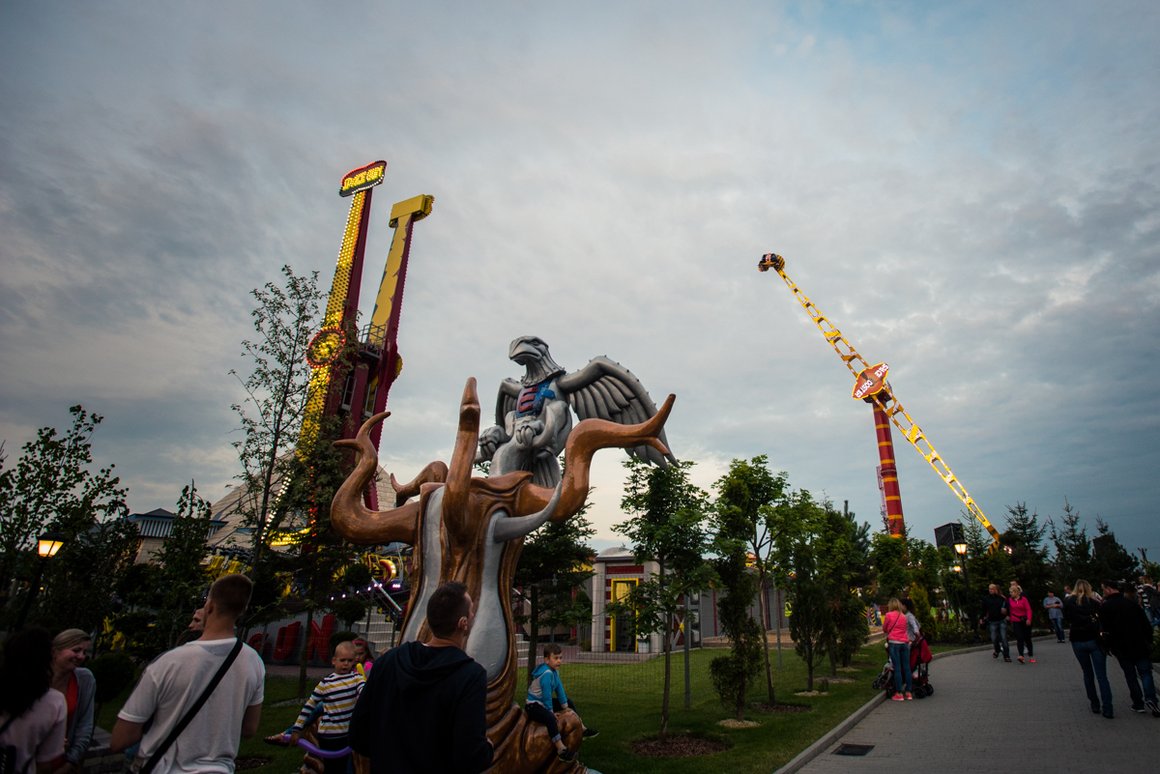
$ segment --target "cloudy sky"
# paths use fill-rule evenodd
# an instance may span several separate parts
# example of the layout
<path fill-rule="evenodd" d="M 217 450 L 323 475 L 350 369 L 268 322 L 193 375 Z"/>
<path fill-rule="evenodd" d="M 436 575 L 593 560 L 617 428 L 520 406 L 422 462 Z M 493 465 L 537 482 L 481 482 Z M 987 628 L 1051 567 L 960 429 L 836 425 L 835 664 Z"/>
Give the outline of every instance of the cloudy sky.
<path fill-rule="evenodd" d="M 349 204 L 336 193 L 343 172 L 382 157 L 390 167 L 375 195 L 361 305 L 368 317 L 389 243 L 389 205 L 421 193 L 435 196 L 434 214 L 416 225 L 399 341 L 406 367 L 392 390 L 381 459 L 402 478 L 449 454 L 464 379 L 476 376 L 487 416 L 500 380 L 522 370 L 505 358 L 511 338 L 539 334 L 568 370 L 606 354 L 634 371 L 657 400 L 678 395 L 667 433 L 676 456 L 697 462 L 695 480 L 709 488 L 733 458 L 763 454 L 797 486 L 830 498 L 880 528 L 876 446 L 870 408 L 850 397 L 852 378 L 777 275 L 754 268 L 765 251 L 784 254 L 789 275 L 870 362 L 888 361 L 895 394 L 991 520 L 1002 530 L 1008 506 L 1023 502 L 1046 520 L 1070 501 L 1093 531 L 1100 516 L 1128 549 L 1160 558 L 1160 414 L 1154 400 L 1160 376 L 1160 5 L 1153 2 L 708 2 L 574 3 L 39 2 L 0 2 L 0 434 L 11 458 L 41 425 L 66 426 L 74 402 L 106 417 L 94 441 L 99 464 L 116 463 L 136 512 L 173 506 L 186 481 L 217 500 L 238 472 L 234 452 L 241 340 L 250 335 L 250 289 L 278 279 L 281 265 L 320 273 L 328 288 Z M 947 486 L 896 433 L 903 508 L 913 534 L 926 539 L 963 510 Z M 623 455 L 611 450 L 598 460 L 592 517 L 601 547 L 616 543 Z"/>

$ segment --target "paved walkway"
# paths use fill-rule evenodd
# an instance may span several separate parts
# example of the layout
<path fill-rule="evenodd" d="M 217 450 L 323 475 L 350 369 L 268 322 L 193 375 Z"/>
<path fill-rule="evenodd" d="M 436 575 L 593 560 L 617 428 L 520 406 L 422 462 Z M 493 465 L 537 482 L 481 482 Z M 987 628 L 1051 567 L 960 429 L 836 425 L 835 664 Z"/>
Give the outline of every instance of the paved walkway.
<path fill-rule="evenodd" d="M 1160 770 L 1160 719 L 1131 712 L 1129 695 L 1122 672 L 1113 658 L 1108 661 L 1108 674 L 1114 700 L 1115 719 L 1109 720 L 1091 712 L 1082 682 L 1082 673 L 1069 644 L 1058 644 L 1053 637 L 1035 640 L 1037 664 L 1018 664 L 1012 641 L 1012 663 L 992 659 L 990 646 L 937 658 L 930 664 L 930 684 L 936 689 L 931 697 L 907 702 L 871 700 L 847 721 L 781 769 L 777 774 L 845 772 L 976 772 L 988 774 L 1008 770 L 1026 774 L 1072 772 L 1139 772 Z M 835 753 L 841 745 L 873 746 L 863 757 Z"/>

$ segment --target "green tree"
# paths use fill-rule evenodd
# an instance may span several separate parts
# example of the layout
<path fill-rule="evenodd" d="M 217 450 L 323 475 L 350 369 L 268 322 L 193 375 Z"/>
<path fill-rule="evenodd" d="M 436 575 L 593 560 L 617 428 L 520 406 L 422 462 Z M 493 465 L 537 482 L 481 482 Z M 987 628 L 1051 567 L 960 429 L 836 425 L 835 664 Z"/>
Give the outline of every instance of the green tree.
<path fill-rule="evenodd" d="M 155 630 L 159 635 L 159 649 L 167 649 L 174 646 L 179 635 L 185 631 L 193 611 L 200 607 L 209 580 L 202 565 L 207 553 L 207 541 L 212 520 L 210 504 L 198 495 L 195 483 L 191 483 L 182 490 L 170 533 L 155 556 L 154 561 L 158 568 L 155 604 Z"/>
<path fill-rule="evenodd" d="M 774 474 L 768 469 L 768 459 L 764 454 L 747 461 L 736 459 L 732 461 L 729 470 L 715 485 L 718 495 L 715 507 L 718 523 L 718 538 L 724 524 L 728 541 L 739 540 L 752 556 L 753 568 L 756 573 L 761 635 L 760 640 L 768 700 L 771 706 L 775 704 L 775 693 L 768 641 L 764 634 L 772 619 L 766 592 L 775 577 L 773 554 L 778 533 L 772 517 L 774 508 L 786 500 L 787 475 L 784 471 Z"/>
<path fill-rule="evenodd" d="M 247 397 L 232 407 L 240 418 L 242 437 L 233 443 L 241 465 L 242 496 L 238 504 L 240 514 L 251 535 L 250 562 L 258 611 L 267 602 L 259 591 L 270 588 L 272 575 L 265 570 L 264 561 L 271 534 L 279 531 L 291 510 L 290 504 L 279 496 L 285 481 L 287 485 L 300 463 L 294 453 L 299 437 L 312 370 L 305 358 L 306 350 L 319 325 L 321 303 L 326 294 L 318 286 L 318 272 L 299 277 L 289 266 L 282 266 L 283 284 L 269 283 L 250 292 L 257 304 L 250 314 L 257 336 L 242 342 L 243 355 L 249 362 L 251 371 L 244 378 L 235 370 L 230 371 L 243 385 Z"/>
<path fill-rule="evenodd" d="M 51 629 L 80 628 L 89 631 L 99 630 L 106 618 L 115 612 L 120 603 L 114 592 L 115 584 L 133 565 L 140 537 L 138 528 L 126 519 L 127 513 L 102 520 L 92 517 L 87 525 L 74 524 L 73 529 L 65 531 L 66 540 L 57 556 L 46 564 L 44 591 L 39 622 Z"/>
<path fill-rule="evenodd" d="M 1002 549 L 991 550 L 992 540 L 976 520 L 968 516 L 963 515 L 964 539 L 968 547 L 965 563 L 967 570 L 968 595 L 967 602 L 967 614 L 976 621 L 981 612 L 982 604 L 990 583 L 998 584 L 1002 592 L 1006 593 L 1009 580 L 1015 576 L 1008 552 Z"/>
<path fill-rule="evenodd" d="M 823 576 L 827 568 L 822 552 L 823 546 L 819 538 L 825 530 L 826 509 L 814 501 L 808 490 L 799 490 L 788 497 L 787 502 L 775 508 L 776 532 L 780 535 L 774 556 L 778 570 L 778 585 L 786 589 L 791 611 L 789 626 L 795 649 L 807 666 L 807 690 L 813 690 L 814 674 L 826 654 L 825 642 L 834 624 L 830 613 L 827 581 Z"/>
<path fill-rule="evenodd" d="M 39 560 L 33 552 L 37 536 L 47 531 L 59 532 L 67 542 L 55 559 L 43 566 L 45 584 L 55 584 L 58 578 L 69 577 L 69 563 L 84 560 L 93 550 L 109 549 L 111 565 L 101 565 L 107 572 L 119 569 L 120 544 L 131 540 L 135 549 L 136 532 L 122 523 L 126 513 L 125 500 L 127 493 L 111 466 L 92 470 L 92 436 L 103 418 L 76 404 L 69 409 L 73 425 L 62 434 L 52 426 L 39 429 L 35 439 L 25 444 L 14 468 L 7 466 L 6 456 L 0 450 L 0 594 L 6 594 L 15 577 L 34 578 Z M 69 588 L 70 597 L 81 598 L 76 589 L 89 588 L 94 596 L 84 618 L 89 619 L 112 604 L 110 577 L 101 579 L 100 588 L 88 581 Z M 29 586 L 5 609 L 9 620 L 28 600 Z M 55 614 L 71 615 L 63 600 L 57 601 Z M 42 608 L 51 598 L 41 597 Z"/>
<path fill-rule="evenodd" d="M 713 571 L 704 558 L 709 540 L 706 528 L 706 494 L 688 480 L 694 462 L 683 461 L 664 467 L 652 467 L 642 461 L 631 458 L 624 463 L 629 472 L 621 508 L 636 517 L 613 527 L 632 542 L 632 549 L 637 561 L 655 561 L 659 568 L 657 573 L 636 586 L 627 601 L 636 617 L 637 633 L 661 633 L 664 658 L 664 673 L 660 735 L 668 732 L 671 685 L 671 645 L 677 630 L 675 620 L 686 596 L 700 591 L 708 586 Z"/>
<path fill-rule="evenodd" d="M 897 597 L 903 598 L 910 586 L 911 576 L 907 560 L 908 549 L 905 540 L 893 537 L 884 532 L 877 532 L 871 537 L 870 558 L 876 577 L 876 597 L 881 600 Z"/>
<path fill-rule="evenodd" d="M 869 523 L 858 524 L 852 512 L 839 511 L 828 502 L 823 505 L 825 513 L 824 530 L 819 537 L 819 552 L 823 562 L 821 577 L 826 587 L 827 608 L 833 624 L 823 639 L 830 662 L 832 675 L 836 676 L 838 666 L 849 666 L 854 656 L 865 643 L 868 635 L 868 625 L 865 615 L 865 603 L 860 592 L 869 585 L 871 577 L 869 566 Z"/>
<path fill-rule="evenodd" d="M 759 471 L 765 471 L 764 458 L 754 459 L 756 467 L 742 460 L 733 460 L 727 473 L 716 484 L 718 497 L 710 513 L 715 527 L 713 550 L 716 556 L 713 563 L 722 593 L 718 601 L 719 619 L 723 630 L 730 641 L 731 654 L 714 658 L 709 665 L 712 682 L 723 704 L 731 709 L 738 720 L 743 719 L 747 702 L 748 686 L 761 668 L 765 628 L 752 617 L 750 610 L 759 589 L 759 575 L 749 568 L 750 546 L 759 525 L 761 504 L 750 486 L 758 483 Z"/>
<path fill-rule="evenodd" d="M 1139 564 L 1135 557 L 1131 554 L 1117 541 L 1108 524 L 1097 516 L 1096 521 L 1096 535 L 1092 541 L 1093 550 L 1092 567 L 1094 578 L 1090 579 L 1093 585 L 1105 580 L 1134 580 L 1139 573 Z"/>
<path fill-rule="evenodd" d="M 528 627 L 529 649 L 527 672 L 529 683 L 536 664 L 539 629 L 543 624 L 552 627 L 578 625 L 591 620 L 591 601 L 581 590 L 584 582 L 593 575 L 589 565 L 594 552 L 587 542 L 596 532 L 584 515 L 587 505 L 572 518 L 557 522 L 549 522 L 534 532 L 525 540 L 514 578 L 515 585 L 523 589 L 529 603 Z"/>
<path fill-rule="evenodd" d="M 1047 530 L 1046 525 L 1041 525 L 1035 512 L 1029 511 L 1024 503 L 1018 503 L 1014 506 L 1009 506 L 1007 519 L 1008 527 L 1002 536 L 1003 550 L 1009 554 L 1012 574 L 1008 579 L 1017 581 L 1028 597 L 1042 599 L 1043 593 L 1051 583 L 1052 570 L 1047 560 L 1047 550 L 1043 544 L 1043 538 Z M 1008 584 L 1003 584 L 1002 589 L 1006 593 Z M 1042 608 L 1035 610 L 1036 614 L 1041 614 Z"/>
<path fill-rule="evenodd" d="M 341 417 L 326 417 L 321 421 L 318 439 L 304 454 L 294 456 L 287 472 L 287 484 L 280 496 L 279 506 L 286 512 L 283 519 L 284 529 L 278 534 L 286 549 L 273 559 L 270 569 L 288 573 L 293 577 L 296 596 L 306 612 L 305 630 L 309 633 L 315 615 L 322 611 L 342 611 L 342 590 L 345 585 L 346 571 L 357 559 L 357 548 L 341 538 L 331 525 L 329 504 L 345 479 L 348 468 L 343 452 L 332 445 L 341 435 Z M 308 649 L 303 647 L 299 667 L 299 695 L 305 695 L 307 688 L 307 663 Z"/>
<path fill-rule="evenodd" d="M 1090 579 L 1094 577 L 1092 565 L 1092 546 L 1086 532 L 1086 527 L 1082 525 L 1080 515 L 1065 497 L 1061 519 L 1062 527 L 1057 529 L 1053 522 L 1049 524 L 1051 542 L 1055 550 L 1054 582 L 1061 593 L 1063 585 L 1072 586 L 1077 579 Z"/>

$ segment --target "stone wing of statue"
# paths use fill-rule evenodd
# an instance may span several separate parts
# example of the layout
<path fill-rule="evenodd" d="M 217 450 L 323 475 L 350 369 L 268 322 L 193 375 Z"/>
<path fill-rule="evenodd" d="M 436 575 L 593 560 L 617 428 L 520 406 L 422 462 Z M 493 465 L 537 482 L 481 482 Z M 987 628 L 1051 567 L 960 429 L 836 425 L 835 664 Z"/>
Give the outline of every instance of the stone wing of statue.
<path fill-rule="evenodd" d="M 622 365 L 604 356 L 597 356 L 581 369 L 557 377 L 556 382 L 560 398 L 565 400 L 580 419 L 598 418 L 622 424 L 636 424 L 646 421 L 656 414 L 657 407 L 639 379 Z M 515 411 L 523 385 L 520 380 L 508 378 L 502 381 L 497 394 L 495 416 L 497 425 L 502 427 L 509 413 Z M 678 460 L 671 454 L 663 455 L 650 445 L 625 449 L 630 456 L 661 466 Z M 668 443 L 662 430 L 660 439 L 668 449 Z"/>
<path fill-rule="evenodd" d="M 583 368 L 560 377 L 556 383 L 563 396 L 581 420 L 593 418 L 609 420 L 624 425 L 636 424 L 647 421 L 657 413 L 657 407 L 637 377 L 622 365 L 604 356 L 594 358 Z M 661 466 L 678 461 L 671 453 L 663 454 L 653 447 L 644 445 L 626 449 L 630 456 Z M 660 441 L 668 448 L 668 443 L 662 430 Z"/>

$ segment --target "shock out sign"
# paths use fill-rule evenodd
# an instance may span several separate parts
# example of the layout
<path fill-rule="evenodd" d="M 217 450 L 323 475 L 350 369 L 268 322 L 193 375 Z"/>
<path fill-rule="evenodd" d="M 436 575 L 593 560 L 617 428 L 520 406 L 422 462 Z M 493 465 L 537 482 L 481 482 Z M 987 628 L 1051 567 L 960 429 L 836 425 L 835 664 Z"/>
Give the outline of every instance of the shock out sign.
<path fill-rule="evenodd" d="M 350 196 L 360 191 L 366 190 L 382 183 L 387 165 L 386 161 L 380 160 L 368 165 L 351 171 L 344 176 L 340 187 L 340 196 L 345 197 Z"/>
<path fill-rule="evenodd" d="M 858 374 L 852 395 L 856 399 L 867 399 L 882 391 L 885 387 L 885 381 L 890 367 L 884 363 L 879 363 L 865 369 Z"/>

